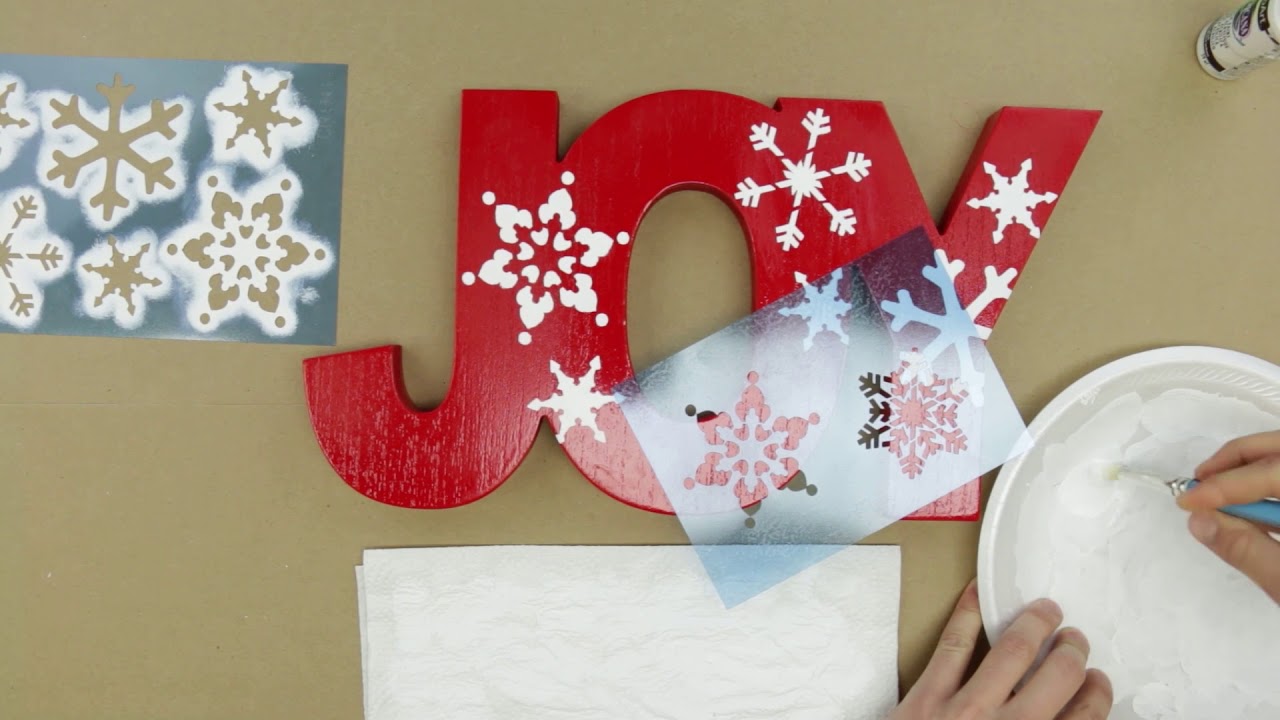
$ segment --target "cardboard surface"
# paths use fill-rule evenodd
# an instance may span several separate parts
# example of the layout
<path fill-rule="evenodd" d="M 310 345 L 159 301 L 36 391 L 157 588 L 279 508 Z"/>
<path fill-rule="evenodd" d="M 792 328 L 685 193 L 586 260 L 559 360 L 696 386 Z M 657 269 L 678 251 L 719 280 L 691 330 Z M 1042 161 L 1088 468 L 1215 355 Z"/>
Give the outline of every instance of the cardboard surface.
<path fill-rule="evenodd" d="M 989 345 L 1027 419 L 1077 376 L 1124 353 L 1174 343 L 1213 344 L 1280 361 L 1280 335 L 1274 327 L 1280 247 L 1271 216 L 1278 149 L 1272 131 L 1280 114 L 1280 66 L 1231 84 L 1212 80 L 1196 66 L 1193 45 L 1199 28 L 1233 3 L 1179 0 L 1152 6 L 1106 2 L 920 4 L 797 2 L 381 2 L 366 6 L 335 2 L 89 2 L 9 0 L 0 19 L 0 48 L 10 52 L 350 63 L 338 348 L 402 343 L 411 393 L 423 405 L 443 398 L 451 363 L 458 112 L 462 88 L 544 88 L 561 92 L 563 147 L 597 115 L 634 96 L 666 88 L 699 87 L 737 92 L 769 103 L 780 94 L 885 101 L 930 205 L 939 214 L 986 117 L 1004 104 L 1096 108 L 1106 112 Z M 611 500 L 579 478 L 545 429 L 522 468 L 494 495 L 461 510 L 419 513 L 364 501 L 333 475 L 313 442 L 302 397 L 300 361 L 326 348 L 3 335 L 0 349 L 0 716 L 20 718 L 356 718 L 361 714 L 359 648 L 352 569 L 365 547 L 505 543 L 677 544 L 685 539 L 675 518 L 645 514 Z M 641 368 L 749 312 L 746 249 L 729 208 L 706 196 L 684 193 L 662 201 L 642 224 L 633 261 L 630 324 L 635 361 Z M 871 540 L 904 546 L 901 666 L 905 687 L 921 670 L 954 599 L 975 568 L 976 524 L 899 523 Z"/>

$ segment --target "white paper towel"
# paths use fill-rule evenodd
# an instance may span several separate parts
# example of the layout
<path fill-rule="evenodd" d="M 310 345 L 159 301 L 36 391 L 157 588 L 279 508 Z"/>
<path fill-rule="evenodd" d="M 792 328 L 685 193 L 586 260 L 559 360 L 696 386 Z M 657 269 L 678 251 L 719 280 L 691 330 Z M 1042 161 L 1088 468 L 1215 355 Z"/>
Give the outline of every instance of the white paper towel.
<path fill-rule="evenodd" d="M 897 638 L 901 557 L 897 547 L 852 546 L 738 606 L 726 611 L 692 547 L 620 547 L 498 546 L 490 547 L 368 550 L 358 571 L 366 720 L 509 720 L 705 720 L 710 719 L 877 720 L 888 713 L 897 700 Z"/>

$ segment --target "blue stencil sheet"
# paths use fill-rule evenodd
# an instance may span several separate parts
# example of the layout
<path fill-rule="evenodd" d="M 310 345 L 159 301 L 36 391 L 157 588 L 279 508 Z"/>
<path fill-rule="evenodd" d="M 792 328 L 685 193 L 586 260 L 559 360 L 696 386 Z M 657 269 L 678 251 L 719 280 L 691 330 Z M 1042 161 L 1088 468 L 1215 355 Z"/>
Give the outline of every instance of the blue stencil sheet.
<path fill-rule="evenodd" d="M 665 360 L 615 388 L 615 396 L 726 606 L 735 605 L 929 504 L 1029 448 L 1025 426 L 969 315 L 958 302 L 944 256 L 937 253 L 919 228 L 783 298 Z"/>
<path fill-rule="evenodd" d="M 0 55 L 0 314 L 0 332 L 193 339 L 331 345 L 335 340 L 347 69 L 345 65 Z"/>

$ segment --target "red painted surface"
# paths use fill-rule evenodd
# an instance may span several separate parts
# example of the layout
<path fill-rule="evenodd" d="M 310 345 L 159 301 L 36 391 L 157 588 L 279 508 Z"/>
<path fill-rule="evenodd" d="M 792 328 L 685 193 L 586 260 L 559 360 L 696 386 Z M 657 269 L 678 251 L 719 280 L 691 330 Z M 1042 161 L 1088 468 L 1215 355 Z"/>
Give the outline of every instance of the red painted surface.
<path fill-rule="evenodd" d="M 883 105 L 877 102 L 785 99 L 772 108 L 741 97 L 712 91 L 674 91 L 645 96 L 619 106 L 593 123 L 559 160 L 557 97 L 552 92 L 468 91 L 463 93 L 458 215 L 455 358 L 451 386 L 443 404 L 427 411 L 412 407 L 404 386 L 397 345 L 311 358 L 304 363 L 307 398 L 316 438 L 333 468 L 352 488 L 380 502 L 415 508 L 446 508 L 474 502 L 499 486 L 524 458 L 544 415 L 560 435 L 563 448 L 584 476 L 603 491 L 640 509 L 672 511 L 620 409 L 606 397 L 586 395 L 576 404 L 584 421 L 564 423 L 555 403 L 558 384 L 551 362 L 571 381 L 588 376 L 593 389 L 604 393 L 631 375 L 625 306 L 630 244 L 646 211 L 666 194 L 691 188 L 713 193 L 734 208 L 745 234 L 752 262 L 754 307 L 761 308 L 797 288 L 797 271 L 815 279 L 920 225 L 929 229 L 936 244 L 969 266 L 956 280 L 962 302 L 978 297 L 984 264 L 1022 269 L 1034 244 L 1019 225 L 1008 230 L 999 246 L 992 244 L 993 214 L 964 204 L 969 197 L 987 195 L 992 182 L 980 163 L 989 160 L 1011 175 L 1026 156 L 1033 157 L 1032 186 L 1060 194 L 1099 117 L 1097 112 L 1013 108 L 995 115 L 979 143 L 938 234 Z M 734 197 L 746 177 L 760 185 L 783 178 L 783 158 L 803 169 L 807 155 L 816 173 L 846 168 L 819 178 L 821 197 L 802 198 L 795 225 L 805 238 L 788 251 L 774 237 L 798 207 L 789 188 L 777 188 L 749 208 Z M 977 483 L 918 513 L 917 517 L 964 519 L 977 516 Z M 753 127 L 763 123 L 777 129 L 770 148 L 752 148 Z M 1056 202 L 1038 207 L 1032 214 L 1042 228 Z M 872 161 L 866 178 L 859 178 L 854 152 Z M 995 303 L 978 320 L 993 323 L 1003 303 Z M 827 132 L 810 133 L 819 107 Z M 844 209 L 857 215 L 852 226 Z"/>

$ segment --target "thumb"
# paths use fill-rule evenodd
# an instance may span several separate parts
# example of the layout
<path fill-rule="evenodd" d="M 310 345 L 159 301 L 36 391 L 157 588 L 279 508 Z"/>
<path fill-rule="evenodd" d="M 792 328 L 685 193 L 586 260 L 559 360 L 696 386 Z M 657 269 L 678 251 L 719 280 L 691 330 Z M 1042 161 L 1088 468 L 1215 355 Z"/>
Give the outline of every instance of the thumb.
<path fill-rule="evenodd" d="M 1214 511 L 1194 512 L 1189 518 L 1189 529 L 1192 535 L 1226 562 L 1239 570 L 1261 587 L 1273 600 L 1280 604 L 1280 542 L 1276 542 L 1264 531 L 1252 523 Z"/>

